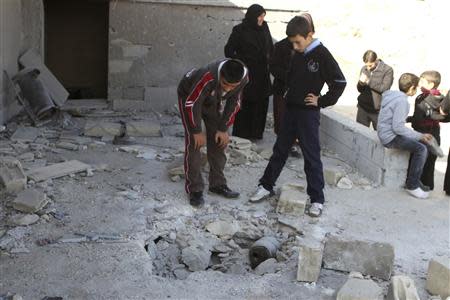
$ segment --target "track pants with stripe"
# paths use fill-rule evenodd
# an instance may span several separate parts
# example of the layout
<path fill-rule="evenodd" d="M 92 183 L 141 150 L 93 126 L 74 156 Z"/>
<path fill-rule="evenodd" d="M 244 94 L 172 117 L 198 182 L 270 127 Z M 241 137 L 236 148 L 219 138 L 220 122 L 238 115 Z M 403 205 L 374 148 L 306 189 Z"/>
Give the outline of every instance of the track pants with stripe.
<path fill-rule="evenodd" d="M 215 136 L 218 126 L 218 121 L 220 116 L 217 107 L 212 106 L 208 107 L 204 106 L 202 109 L 202 118 L 206 128 L 207 148 L 207 159 L 210 167 L 209 178 L 209 186 L 212 187 L 226 185 L 226 180 L 223 172 L 226 162 L 225 149 L 220 148 L 215 141 Z M 185 181 L 185 189 L 188 194 L 195 192 L 199 192 L 204 190 L 204 183 L 201 172 L 202 168 L 202 156 L 200 150 L 195 148 L 194 139 L 192 134 L 189 130 L 189 124 L 182 112 L 182 120 L 185 131 L 185 146 L 184 167 L 186 180 Z M 182 98 L 179 98 L 180 111 L 182 111 L 184 102 Z"/>

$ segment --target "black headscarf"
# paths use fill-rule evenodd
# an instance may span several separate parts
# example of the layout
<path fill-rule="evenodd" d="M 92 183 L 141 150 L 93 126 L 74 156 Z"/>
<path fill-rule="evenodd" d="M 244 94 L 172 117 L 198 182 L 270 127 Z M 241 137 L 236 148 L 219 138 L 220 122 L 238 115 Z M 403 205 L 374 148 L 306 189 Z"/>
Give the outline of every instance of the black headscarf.
<path fill-rule="evenodd" d="M 252 27 L 256 29 L 262 30 L 264 26 L 258 26 L 257 22 L 257 18 L 262 14 L 267 12 L 265 10 L 261 5 L 257 4 L 253 4 L 248 8 L 244 18 L 243 22 Z"/>

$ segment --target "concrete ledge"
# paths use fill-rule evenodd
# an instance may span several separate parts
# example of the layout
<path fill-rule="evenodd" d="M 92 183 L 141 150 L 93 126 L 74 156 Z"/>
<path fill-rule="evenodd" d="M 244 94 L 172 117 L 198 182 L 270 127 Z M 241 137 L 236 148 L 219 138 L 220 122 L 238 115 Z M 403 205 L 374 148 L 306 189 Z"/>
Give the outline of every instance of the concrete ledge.
<path fill-rule="evenodd" d="M 350 165 L 371 180 L 378 184 L 390 187 L 398 187 L 402 186 L 406 178 L 409 157 L 409 153 L 402 151 L 385 148 L 380 142 L 375 131 L 359 124 L 352 120 L 330 109 L 325 109 L 321 111 L 321 123 L 320 130 L 322 146 L 335 152 Z"/>

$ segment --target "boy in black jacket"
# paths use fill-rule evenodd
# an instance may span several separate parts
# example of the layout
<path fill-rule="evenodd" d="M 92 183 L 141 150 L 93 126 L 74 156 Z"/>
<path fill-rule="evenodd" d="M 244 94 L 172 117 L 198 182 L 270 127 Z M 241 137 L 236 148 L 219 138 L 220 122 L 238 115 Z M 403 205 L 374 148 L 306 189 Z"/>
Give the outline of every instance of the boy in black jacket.
<path fill-rule="evenodd" d="M 185 157 L 184 164 L 186 181 L 185 188 L 190 197 L 190 204 L 197 207 L 204 204 L 203 192 L 204 186 L 201 171 L 201 159 L 200 148 L 207 144 L 207 156 L 210 167 L 209 180 L 209 191 L 223 196 L 227 198 L 237 198 L 240 194 L 228 188 L 223 172 L 226 161 L 224 150 L 229 142 L 228 128 L 233 124 L 235 116 L 241 106 L 241 94 L 244 87 L 248 82 L 248 70 L 241 61 L 234 59 L 224 59 L 212 63 L 205 67 L 189 71 L 181 80 L 178 87 L 179 107 L 185 131 Z M 202 119 L 205 124 L 206 134 L 202 131 Z"/>
<path fill-rule="evenodd" d="M 346 84 L 346 80 L 333 56 L 318 40 L 313 38 L 313 33 L 307 18 L 296 16 L 288 23 L 286 33 L 296 52 L 292 60 L 288 76 L 288 89 L 286 95 L 286 109 L 282 122 L 282 127 L 273 148 L 273 154 L 259 183 L 258 189 L 250 198 L 250 202 L 257 202 L 269 197 L 274 194 L 273 187 L 283 168 L 294 140 L 298 137 L 304 158 L 304 169 L 307 181 L 307 192 L 311 201 L 311 206 L 308 214 L 313 217 L 321 216 L 324 200 L 323 188 L 324 186 L 323 169 L 320 154 L 319 132 L 320 116 L 320 109 L 335 104 L 344 91 Z M 319 95 L 325 83 L 329 86 L 328 92 L 324 95 Z"/>
<path fill-rule="evenodd" d="M 427 109 L 425 100 L 426 98 L 428 102 L 432 97 L 441 95 L 438 89 L 441 81 L 441 76 L 439 72 L 435 71 L 426 71 L 421 74 L 419 84 L 422 93 L 417 96 L 415 100 L 415 105 L 413 117 L 407 119 L 412 123 L 412 128 L 419 132 L 431 134 L 440 145 L 440 133 L 439 116 L 436 120 L 435 115 L 432 117 L 429 110 Z M 422 183 L 432 191 L 434 188 L 434 174 L 435 164 L 437 157 L 429 151 L 423 170 L 421 178 Z"/>

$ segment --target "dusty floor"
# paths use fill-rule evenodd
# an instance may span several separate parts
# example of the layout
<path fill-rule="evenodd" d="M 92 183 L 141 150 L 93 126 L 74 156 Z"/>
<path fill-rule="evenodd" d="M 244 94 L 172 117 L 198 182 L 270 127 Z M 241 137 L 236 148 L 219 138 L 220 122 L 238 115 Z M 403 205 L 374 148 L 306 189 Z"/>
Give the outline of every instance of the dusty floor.
<path fill-rule="evenodd" d="M 0 251 L 0 295 L 19 294 L 25 299 L 41 299 L 46 296 L 57 296 L 70 299 L 335 299 L 336 293 L 347 279 L 349 274 L 322 269 L 317 285 L 296 282 L 297 259 L 296 246 L 303 238 L 322 237 L 329 233 L 352 239 L 380 241 L 392 244 L 395 249 L 395 261 L 394 274 L 405 274 L 414 279 L 422 299 L 428 299 L 428 293 L 424 290 L 428 261 L 434 256 L 449 255 L 449 198 L 442 193 L 443 173 L 436 172 L 437 186 L 430 200 L 419 200 L 408 196 L 404 191 L 372 186 L 332 154 L 324 151 L 323 158 L 325 167 L 341 167 L 356 184 L 349 190 L 326 186 L 326 202 L 323 216 L 319 220 L 304 216 L 296 219 L 298 231 L 280 225 L 275 211 L 276 199 L 256 204 L 247 203 L 248 196 L 254 189 L 267 163 L 265 159 L 225 168 L 229 186 L 242 192 L 238 200 L 230 200 L 207 194 L 205 208 L 193 209 L 188 203 L 184 192 L 183 181 L 173 182 L 167 174 L 168 167 L 175 166 L 182 156 L 183 139 L 178 118 L 162 114 L 161 121 L 164 137 L 142 138 L 140 142 L 160 155 L 151 159 L 137 158 L 136 154 L 117 151 L 119 146 L 88 141 L 86 150 L 76 151 L 65 150 L 51 151 L 51 146 L 41 153 L 48 163 L 76 159 L 94 166 L 93 177 L 82 173 L 36 184 L 40 188 L 45 190 L 51 201 L 44 209 L 38 222 L 29 226 L 13 226 L 8 223 L 9 217 L 17 212 L 11 207 L 12 195 L 2 194 L 0 205 L 0 245 L 5 244 Z M 248 260 L 248 246 L 251 241 L 265 235 L 274 235 L 284 244 L 277 258 L 278 262 L 268 274 L 258 275 L 251 269 Z M 207 271 L 189 272 L 180 259 L 181 250 L 188 246 L 199 246 L 212 249 L 213 257 Z M 221 239 L 205 230 L 205 225 L 218 219 L 239 224 L 240 235 Z M 302 159 L 290 158 L 278 182 L 279 186 L 288 182 L 305 182 Z M 64 132 L 77 135 L 85 119 L 77 118 L 66 124 L 67 129 L 63 130 L 60 125 L 54 127 L 58 134 Z M 264 141 L 257 145 L 257 149 L 270 149 L 274 139 L 272 131 L 267 129 Z M 134 119 L 155 119 L 154 115 L 135 115 Z M 386 291 L 388 282 L 377 281 Z M 12 143 L 4 137 L 0 141 L 3 145 Z M 88 240 L 93 234 L 104 238 Z M 52 143 L 58 139 L 47 138 Z"/>

